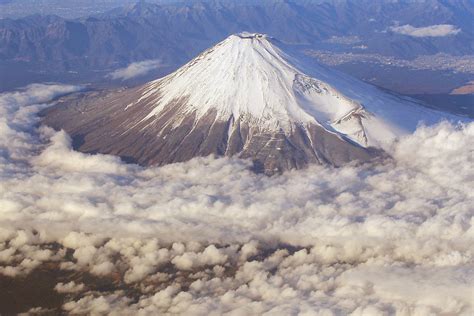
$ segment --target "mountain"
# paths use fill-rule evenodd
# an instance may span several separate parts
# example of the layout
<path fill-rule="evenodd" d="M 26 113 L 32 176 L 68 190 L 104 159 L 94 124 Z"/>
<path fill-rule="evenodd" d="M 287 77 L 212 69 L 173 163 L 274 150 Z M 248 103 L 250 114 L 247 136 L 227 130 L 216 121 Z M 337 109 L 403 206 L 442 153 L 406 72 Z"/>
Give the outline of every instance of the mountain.
<path fill-rule="evenodd" d="M 160 59 L 168 65 L 180 65 L 197 53 L 236 32 L 249 31 L 269 34 L 285 42 L 300 46 L 319 47 L 329 46 L 333 49 L 352 48 L 350 44 L 333 44 L 350 38 L 367 53 L 375 53 L 402 58 L 411 58 L 425 54 L 447 53 L 455 55 L 474 54 L 474 32 L 472 26 L 474 3 L 466 0 L 382 1 L 363 0 L 301 1 L 280 0 L 264 1 L 185 1 L 176 4 L 158 5 L 143 2 L 87 18 L 67 19 L 55 16 L 32 16 L 14 20 L 6 19 L 0 20 L 0 61 L 11 63 L 20 61 L 39 66 L 44 70 L 68 71 L 103 70 L 146 59 Z M 449 24 L 462 30 L 453 36 L 437 37 L 413 37 L 390 31 L 393 25 L 408 25 L 419 27 L 443 24 Z"/>
<path fill-rule="evenodd" d="M 205 51 L 170 75 L 138 87 L 110 92 L 91 92 L 65 101 L 47 111 L 42 122 L 58 129 L 64 129 L 73 137 L 76 148 L 87 153 L 104 153 L 117 155 L 128 161 L 146 165 L 160 165 L 188 160 L 194 157 L 214 154 L 220 156 L 236 156 L 253 159 L 257 170 L 270 174 L 293 168 L 300 168 L 312 163 L 338 166 L 353 161 L 366 161 L 378 155 L 397 138 L 413 131 L 421 121 L 431 124 L 449 116 L 421 106 L 408 99 L 404 99 L 318 65 L 291 47 L 266 35 L 249 33 L 242 33 L 229 37 L 215 46 Z"/>

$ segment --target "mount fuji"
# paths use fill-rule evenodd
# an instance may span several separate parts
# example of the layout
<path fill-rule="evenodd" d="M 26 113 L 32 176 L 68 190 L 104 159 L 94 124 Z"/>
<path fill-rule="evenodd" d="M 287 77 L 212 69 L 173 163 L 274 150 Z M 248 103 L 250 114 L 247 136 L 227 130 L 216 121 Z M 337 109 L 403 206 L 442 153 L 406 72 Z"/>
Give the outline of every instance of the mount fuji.
<path fill-rule="evenodd" d="M 45 112 L 43 122 L 55 128 L 66 130 L 73 138 L 75 147 L 83 152 L 112 154 L 142 165 L 158 165 L 186 161 L 197 156 L 235 156 L 252 159 L 256 170 L 269 174 L 302 167 L 312 163 L 339 166 L 352 161 L 367 161 L 382 154 L 397 138 L 413 132 L 419 124 L 434 124 L 442 120 L 458 120 L 459 118 L 424 106 L 411 99 L 392 94 L 320 65 L 275 39 L 263 34 L 243 33 L 233 35 L 202 53 L 170 75 L 137 87 L 113 91 L 91 92 L 67 98 Z"/>

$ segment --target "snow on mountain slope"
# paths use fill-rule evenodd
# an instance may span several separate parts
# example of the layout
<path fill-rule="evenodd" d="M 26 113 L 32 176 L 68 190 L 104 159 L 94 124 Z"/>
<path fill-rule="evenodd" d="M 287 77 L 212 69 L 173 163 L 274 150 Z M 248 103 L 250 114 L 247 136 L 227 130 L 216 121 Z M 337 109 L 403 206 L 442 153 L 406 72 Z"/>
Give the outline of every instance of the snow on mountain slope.
<path fill-rule="evenodd" d="M 293 86 L 297 79 L 295 75 L 300 73 L 282 57 L 282 53 L 263 36 L 258 35 L 254 36 L 234 35 L 202 54 L 197 58 L 170 76 L 154 82 L 150 86 L 150 93 L 160 90 L 164 96 L 149 116 L 158 114 L 177 95 L 190 95 L 188 111 L 196 111 L 200 117 L 213 108 L 217 109 L 219 118 L 226 118 L 231 115 L 235 117 L 247 116 L 270 129 L 289 128 L 292 122 L 307 122 L 314 121 L 313 117 L 303 110 L 295 97 Z"/>
<path fill-rule="evenodd" d="M 144 100 L 155 104 L 154 108 L 143 120 L 159 117 L 160 113 L 178 97 L 188 96 L 187 105 L 183 110 L 182 117 L 194 112 L 199 119 L 211 110 L 217 110 L 217 119 L 226 120 L 230 117 L 243 119 L 265 130 L 290 132 L 295 124 L 304 125 L 310 123 L 318 124 L 328 130 L 345 136 L 365 147 L 369 146 L 384 147 L 400 136 L 414 131 L 420 122 L 434 123 L 449 116 L 423 107 L 413 102 L 385 93 L 376 88 L 309 62 L 304 63 L 304 58 L 298 59 L 284 52 L 279 46 L 279 42 L 261 34 L 241 33 L 230 37 L 200 55 L 177 71 L 166 77 L 149 83 L 136 103 Z"/>
<path fill-rule="evenodd" d="M 444 119 L 457 119 L 446 114 L 429 109 L 411 101 L 382 91 L 377 88 L 316 64 L 309 59 L 294 52 L 278 41 L 262 34 L 241 33 L 230 37 L 204 52 L 170 75 L 139 87 L 111 93 L 92 94 L 51 110 L 45 119 L 46 123 L 58 128 L 64 128 L 76 138 L 80 151 L 116 154 L 128 160 L 148 165 L 185 161 L 194 157 L 212 154 L 250 158 L 266 173 L 301 167 L 311 163 L 339 165 L 355 160 L 365 161 L 380 153 L 372 147 L 384 149 L 399 137 L 415 130 L 420 121 L 431 124 Z"/>
<path fill-rule="evenodd" d="M 290 132 L 294 124 L 317 123 L 326 126 L 332 121 L 337 120 L 360 108 L 359 104 L 353 102 L 322 82 L 318 81 L 307 76 L 288 62 L 288 58 L 266 35 L 244 33 L 230 36 L 230 37 L 203 53 L 171 75 L 150 83 L 137 103 L 144 100 L 155 103 L 155 107 L 143 120 L 156 117 L 178 96 L 188 96 L 187 105 L 182 114 L 195 113 L 199 119 L 211 110 L 217 110 L 217 119 L 227 120 L 229 117 L 240 118 L 257 125 L 264 130 Z"/>
<path fill-rule="evenodd" d="M 305 73 L 322 81 L 350 100 L 362 105 L 364 114 L 361 119 L 364 131 L 368 139 L 366 145 L 383 148 L 387 148 L 395 140 L 402 136 L 413 133 L 420 124 L 433 125 L 444 120 L 455 122 L 467 122 L 469 119 L 433 109 L 413 99 L 391 93 L 347 75 L 326 67 L 315 62 L 309 57 L 297 52 L 286 46 L 276 41 L 285 51 L 293 51 L 289 60 L 299 69 L 304 69 Z M 332 126 L 337 130 L 343 132 L 346 120 L 334 120 Z"/>

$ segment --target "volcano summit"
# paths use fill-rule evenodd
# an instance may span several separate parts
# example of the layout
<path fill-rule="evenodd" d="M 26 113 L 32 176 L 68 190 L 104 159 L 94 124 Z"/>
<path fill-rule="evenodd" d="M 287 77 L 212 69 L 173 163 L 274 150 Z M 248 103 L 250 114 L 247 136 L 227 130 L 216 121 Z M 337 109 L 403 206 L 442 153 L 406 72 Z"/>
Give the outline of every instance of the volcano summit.
<path fill-rule="evenodd" d="M 284 170 L 303 167 L 312 163 L 338 166 L 351 161 L 366 161 L 377 155 L 400 136 L 413 132 L 419 123 L 432 124 L 450 116 L 423 106 L 411 100 L 384 92 L 375 87 L 321 66 L 278 41 L 262 34 L 241 33 L 229 37 L 215 46 L 205 51 L 170 75 L 138 87 L 116 91 L 86 93 L 63 101 L 46 112 L 43 122 L 55 128 L 62 128 L 72 135 L 76 148 L 83 152 L 112 154 L 143 165 L 160 165 L 188 160 L 194 157 L 214 154 L 218 156 L 237 156 L 253 160 L 257 170 L 270 174 Z"/>

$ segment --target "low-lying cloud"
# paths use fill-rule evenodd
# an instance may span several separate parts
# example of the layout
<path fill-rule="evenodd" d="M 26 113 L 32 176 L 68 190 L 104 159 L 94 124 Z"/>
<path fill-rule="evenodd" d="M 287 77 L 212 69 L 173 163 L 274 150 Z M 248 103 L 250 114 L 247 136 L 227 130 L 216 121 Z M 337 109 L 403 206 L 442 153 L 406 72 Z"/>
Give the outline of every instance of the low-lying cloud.
<path fill-rule="evenodd" d="M 415 37 L 439 37 L 452 36 L 457 34 L 462 30 L 453 26 L 455 25 L 445 24 L 434 25 L 423 27 L 415 27 L 411 25 L 407 24 L 402 26 L 396 26 L 389 28 L 392 32 L 404 35 Z"/>
<path fill-rule="evenodd" d="M 188 162 L 147 169 L 122 163 L 118 158 L 104 155 L 93 156 L 73 151 L 67 134 L 45 127 L 35 128 L 38 121 L 35 113 L 44 106 L 34 104 L 48 100 L 29 96 L 42 88 L 52 97 L 58 93 L 74 91 L 75 87 L 37 86 L 24 91 L 23 95 L 5 94 L 0 97 L 1 125 L 0 149 L 0 274 L 12 278 L 38 272 L 49 264 L 60 271 L 77 273 L 74 280 L 60 280 L 52 287 L 58 294 L 67 295 L 62 312 L 93 314 L 182 314 L 197 315 L 230 314 L 381 315 L 471 314 L 474 310 L 471 298 L 474 271 L 473 184 L 474 123 L 459 126 L 443 123 L 434 127 L 420 127 L 414 135 L 394 144 L 391 155 L 395 158 L 375 165 L 347 166 L 337 169 L 317 166 L 272 177 L 252 174 L 249 161 L 234 159 L 197 158 Z M 109 279 L 117 287 L 98 291 L 92 277 Z M 91 276 L 79 278 L 81 272 Z"/>
<path fill-rule="evenodd" d="M 107 76 L 115 80 L 119 79 L 123 81 L 145 75 L 146 74 L 155 69 L 159 68 L 163 65 L 160 60 L 146 60 L 144 61 L 131 63 L 131 64 L 124 68 L 118 69 L 108 75 Z"/>

